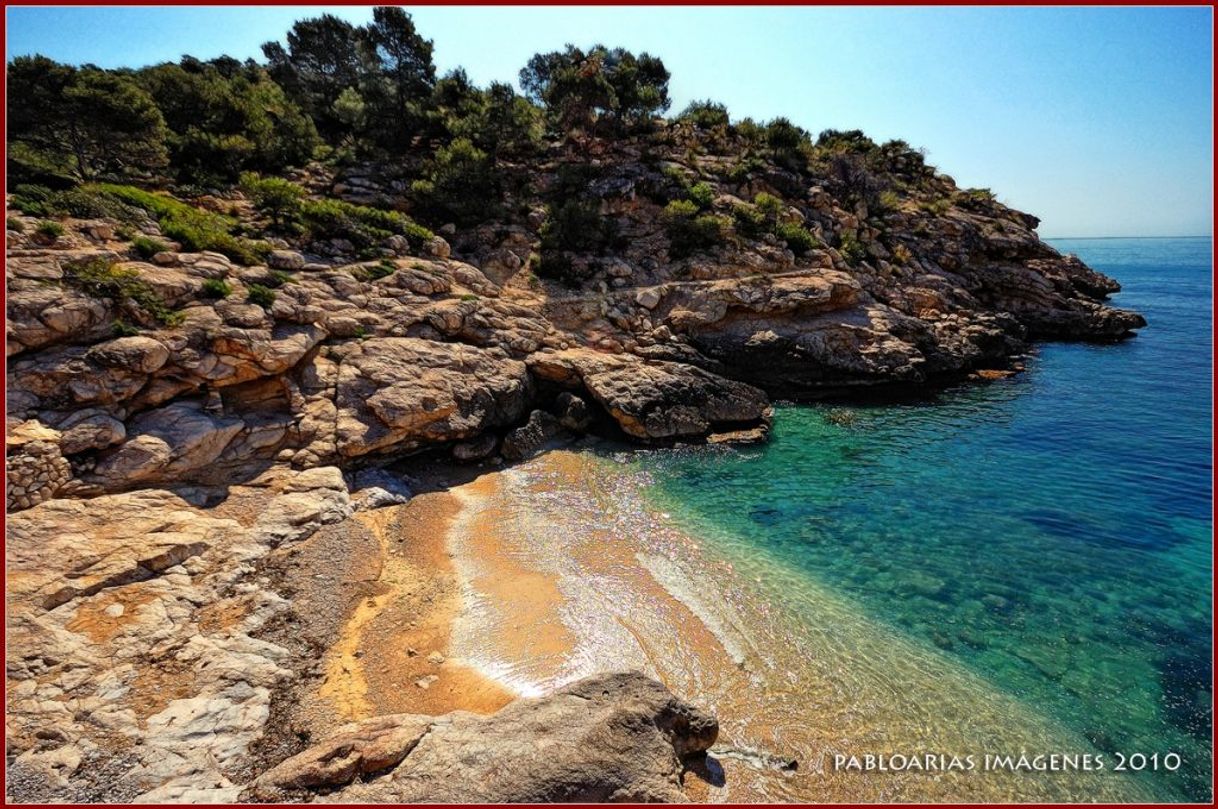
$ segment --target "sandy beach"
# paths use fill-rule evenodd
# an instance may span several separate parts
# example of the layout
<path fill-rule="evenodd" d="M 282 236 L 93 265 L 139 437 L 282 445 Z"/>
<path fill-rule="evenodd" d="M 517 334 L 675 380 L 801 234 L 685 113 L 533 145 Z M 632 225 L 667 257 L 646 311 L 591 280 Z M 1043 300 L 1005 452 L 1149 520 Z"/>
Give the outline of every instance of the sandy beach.
<path fill-rule="evenodd" d="M 1130 792 L 1118 774 L 981 772 L 984 753 L 1086 752 L 1088 745 L 941 656 L 891 635 L 823 592 L 810 595 L 805 582 L 789 579 L 792 595 L 816 598 L 821 624 L 810 626 L 762 595 L 786 584 L 784 571 L 760 558 L 743 563 L 722 557 L 648 505 L 639 487 L 647 484 L 612 461 L 589 452 L 556 451 L 507 470 L 487 472 L 464 484 L 418 496 L 408 504 L 362 513 L 358 518 L 376 562 L 364 562 L 360 588 L 322 660 L 324 676 L 310 703 L 348 720 L 388 713 L 492 712 L 517 696 L 537 696 L 599 671 L 637 669 L 657 678 L 679 696 L 713 710 L 721 721 L 721 737 L 706 765 L 686 774 L 686 793 L 700 801 L 823 801 L 1064 799 L 1095 800 Z M 977 770 L 871 772 L 835 767 L 835 755 L 867 755 L 976 755 Z"/>

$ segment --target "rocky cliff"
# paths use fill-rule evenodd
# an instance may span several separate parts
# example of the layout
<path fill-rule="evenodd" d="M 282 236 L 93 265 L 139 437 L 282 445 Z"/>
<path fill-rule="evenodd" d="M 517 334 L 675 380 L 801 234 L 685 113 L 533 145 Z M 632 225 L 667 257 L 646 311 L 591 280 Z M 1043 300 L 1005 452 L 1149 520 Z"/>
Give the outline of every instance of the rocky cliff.
<path fill-rule="evenodd" d="M 504 453 L 510 459 L 555 432 L 607 431 L 643 441 L 701 440 L 724 432 L 762 437 L 772 395 L 818 395 L 874 386 L 916 386 L 1011 367 L 1034 339 L 1117 340 L 1145 324 L 1140 316 L 1103 303 L 1119 284 L 1038 239 L 1035 218 L 965 190 L 918 162 L 890 165 L 887 183 L 903 190 L 870 200 L 830 173 L 820 179 L 764 162 L 743 173 L 690 128 L 668 123 L 650 137 L 609 141 L 591 156 L 559 145 L 533 166 L 529 191 L 504 199 L 505 219 L 426 240 L 392 236 L 365 261 L 342 239 L 280 241 L 263 266 L 241 266 L 218 253 L 185 253 L 170 242 L 144 260 L 133 242 L 160 233 L 156 219 L 145 214 L 138 235 L 113 220 L 64 219 L 65 233 L 48 239 L 34 220 L 10 213 L 7 262 L 9 508 L 24 508 L 55 496 L 92 496 L 131 488 L 240 480 L 273 466 L 364 465 L 437 447 L 468 461 Z M 552 245 L 554 196 L 574 172 L 587 180 L 581 191 L 610 240 Z M 341 171 L 315 166 L 295 177 L 318 195 L 393 203 L 395 182 L 369 167 Z M 236 190 L 225 200 L 195 199 L 196 206 L 228 206 L 253 230 L 267 225 Z M 686 197 L 697 198 L 705 213 L 673 216 Z"/>

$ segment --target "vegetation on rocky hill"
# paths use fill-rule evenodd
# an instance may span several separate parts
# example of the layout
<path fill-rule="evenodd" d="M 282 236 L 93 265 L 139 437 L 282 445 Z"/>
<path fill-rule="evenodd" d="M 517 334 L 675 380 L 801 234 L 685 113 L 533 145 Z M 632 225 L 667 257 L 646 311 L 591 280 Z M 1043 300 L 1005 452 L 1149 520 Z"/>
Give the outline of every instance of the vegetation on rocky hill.
<path fill-rule="evenodd" d="M 667 120 L 669 74 L 660 57 L 597 45 L 536 54 L 519 73 L 523 96 L 504 82 L 476 88 L 460 68 L 437 78 L 431 46 L 400 7 L 383 7 L 367 26 L 354 26 L 331 15 L 298 21 L 282 42 L 264 44 L 265 62 L 194 58 L 137 69 L 110 70 L 62 65 L 40 56 L 16 58 L 8 67 L 9 190 L 26 213 L 86 215 L 118 215 L 122 210 L 79 192 L 78 183 L 132 183 L 143 188 L 170 188 L 182 199 L 234 194 L 244 171 L 272 177 L 314 161 L 334 173 L 366 164 L 399 181 L 394 193 L 376 201 L 437 227 L 451 222 L 466 228 L 492 221 L 523 221 L 531 204 L 541 201 L 562 218 L 591 226 L 592 235 L 574 242 L 547 240 L 560 249 L 609 246 L 588 214 L 588 183 L 612 173 L 603 153 L 633 143 L 642 162 L 676 161 L 720 185 L 740 186 L 774 171 L 789 172 L 783 183 L 791 189 L 822 184 L 849 207 L 862 203 L 876 213 L 921 190 L 929 207 L 952 198 L 919 153 L 899 140 L 878 146 L 859 132 L 826 131 L 816 139 L 784 117 L 762 124 L 748 119 L 732 122 L 724 105 L 702 100 Z M 712 211 L 716 187 L 666 165 L 671 184 L 651 190 L 670 204 L 666 217 L 677 254 L 688 254 L 739 235 L 751 238 L 768 231 L 802 254 L 816 241 L 771 210 L 764 226 L 742 207 L 726 212 Z M 244 249 L 195 232 L 218 229 L 215 221 L 177 226 L 189 246 L 220 249 L 235 258 L 252 258 Z M 547 194 L 542 181 L 554 162 L 583 168 L 581 183 L 561 182 Z M 279 187 L 258 186 L 256 195 L 264 206 L 272 189 L 282 196 L 278 203 L 300 207 L 306 195 L 279 179 Z M 111 195 L 163 217 L 164 204 L 153 208 L 111 188 Z M 270 210 L 271 225 L 283 230 L 282 210 Z M 561 269 L 568 263 L 555 256 L 544 265 Z"/>

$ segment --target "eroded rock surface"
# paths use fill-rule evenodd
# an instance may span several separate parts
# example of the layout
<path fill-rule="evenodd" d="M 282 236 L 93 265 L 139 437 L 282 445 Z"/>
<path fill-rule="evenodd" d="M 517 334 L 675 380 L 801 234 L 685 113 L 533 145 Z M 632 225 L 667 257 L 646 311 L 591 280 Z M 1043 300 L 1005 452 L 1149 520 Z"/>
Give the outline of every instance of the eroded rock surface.
<path fill-rule="evenodd" d="M 169 244 L 146 260 L 129 237 L 131 222 L 62 217 L 60 236 L 39 235 L 37 220 L 10 209 L 6 263 L 9 798 L 24 801 L 232 801 L 245 798 L 359 801 L 680 800 L 683 756 L 707 749 L 716 722 L 639 675 L 615 675 L 584 681 L 543 699 L 515 701 L 496 715 L 378 716 L 315 745 L 324 721 L 301 733 L 291 710 L 275 712 L 301 678 L 323 679 L 366 650 L 352 645 L 334 659 L 321 630 L 296 624 L 298 606 L 337 626 L 395 585 L 377 515 L 411 500 L 413 484 L 376 476 L 374 467 L 417 452 L 488 466 L 521 458 L 589 432 L 647 443 L 765 441 L 771 417 L 770 397 L 1007 376 L 1034 339 L 1118 340 L 1146 324 L 1140 315 L 1107 304 L 1119 284 L 1039 240 L 1036 219 L 957 186 L 903 149 L 872 149 L 870 170 L 898 194 L 870 199 L 823 162 L 792 171 L 768 158 L 742 162 L 743 142 L 659 120 L 645 138 L 592 139 L 586 155 L 554 142 L 527 168 L 530 182 L 499 208 L 504 219 L 425 238 L 395 234 L 359 251 L 346 239 L 277 232 L 265 265 L 241 266 L 222 255 Z M 616 235 L 594 249 L 554 251 L 542 241 L 571 163 L 588 176 L 577 192 Z M 408 208 L 407 182 L 379 182 L 381 166 L 332 168 L 315 163 L 293 175 L 311 193 Z M 662 212 L 702 184 L 700 215 L 715 217 L 716 241 L 680 250 Z M 263 560 L 310 544 L 324 539 L 297 560 L 294 594 L 271 582 Z M 235 188 L 222 203 L 248 234 L 275 230 Z M 158 222 L 146 216 L 138 232 L 159 237 Z M 414 598 L 436 595 L 420 579 Z M 410 687 L 433 688 L 434 672 Z"/>
<path fill-rule="evenodd" d="M 438 717 L 410 715 L 381 716 L 342 729 L 336 736 L 291 758 L 260 776 L 245 794 L 247 798 L 270 801 L 301 799 L 343 803 L 490 802 L 680 802 L 684 758 L 707 751 L 718 735 L 718 721 L 674 697 L 662 685 L 636 672 L 596 676 L 571 684 L 546 697 L 517 700 L 490 717 L 461 712 Z"/>
<path fill-rule="evenodd" d="M 261 629 L 287 612 L 289 604 L 256 577 L 256 562 L 275 545 L 305 539 L 323 525 L 338 523 L 351 514 L 348 491 L 339 470 L 329 467 L 299 473 L 278 471 L 227 493 L 234 499 L 248 498 L 248 508 L 229 516 L 198 508 L 185 500 L 202 492 L 147 489 L 87 499 L 56 498 L 9 517 L 7 532 L 8 611 L 7 716 L 10 796 L 22 801 L 167 800 L 197 801 L 234 800 L 241 785 L 230 780 L 247 765 L 251 744 L 263 734 L 273 690 L 295 676 L 287 649 L 257 638 Z"/>
<path fill-rule="evenodd" d="M 1145 324 L 1141 316 L 1106 304 L 1119 284 L 1039 240 L 1035 218 L 968 191 L 924 166 L 889 165 L 884 182 L 902 184 L 908 196 L 871 209 L 839 181 L 771 167 L 740 177 L 713 154 L 678 149 L 687 133 L 662 127 L 651 139 L 670 157 L 661 169 L 641 159 L 640 144 L 629 138 L 603 144 L 590 193 L 619 236 L 604 254 L 564 254 L 570 283 L 541 282 L 532 270 L 547 214 L 535 205 L 524 218 L 415 244 L 399 234 L 387 240 L 379 260 L 360 260 L 337 247 L 315 256 L 306 242 L 272 252 L 267 266 L 240 267 L 220 254 L 165 251 L 144 262 L 96 220 L 68 221 L 68 233 L 47 247 L 20 232 L 8 232 L 8 427 L 45 431 L 42 440 L 9 443 L 9 508 L 24 508 L 53 496 L 90 496 L 137 487 L 246 480 L 271 467 L 354 466 L 437 447 L 472 463 L 504 452 L 513 459 L 529 454 L 521 439 L 557 418 L 568 434 L 602 430 L 643 442 L 699 441 L 711 436 L 766 435 L 770 395 L 814 395 L 863 387 L 916 385 L 1011 370 L 1032 339 L 1120 340 Z M 714 191 L 710 213 L 736 223 L 729 238 L 691 253 L 676 252 L 661 215 L 664 201 L 684 193 L 672 176 L 698 179 Z M 114 332 L 130 303 L 86 292 L 71 279 L 79 261 L 105 262 L 138 278 L 175 316 L 142 322 L 138 335 Z M 801 230 L 811 245 L 798 254 L 774 234 L 744 228 L 764 194 L 777 203 L 776 221 Z M 313 166 L 308 186 L 326 188 L 328 169 Z M 539 189 L 554 184 L 553 167 L 536 167 Z M 250 290 L 275 286 L 272 300 L 255 303 Z M 217 298 L 202 287 L 218 281 L 231 291 Z M 568 395 L 583 403 L 572 416 Z"/>

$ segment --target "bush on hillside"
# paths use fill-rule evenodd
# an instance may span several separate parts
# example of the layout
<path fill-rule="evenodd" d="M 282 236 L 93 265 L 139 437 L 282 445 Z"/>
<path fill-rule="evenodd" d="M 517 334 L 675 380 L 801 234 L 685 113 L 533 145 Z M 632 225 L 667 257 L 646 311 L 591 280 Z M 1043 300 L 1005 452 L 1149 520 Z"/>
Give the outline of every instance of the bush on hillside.
<path fill-rule="evenodd" d="M 709 100 L 695 101 L 691 102 L 679 116 L 678 120 L 688 121 L 699 129 L 706 130 L 728 126 L 730 121 L 726 105 Z"/>
<path fill-rule="evenodd" d="M 661 215 L 670 243 L 670 253 L 675 258 L 683 258 L 702 250 L 708 249 L 724 241 L 727 233 L 728 220 L 724 217 L 708 214 L 699 215 L 697 205 L 690 200 L 676 200 L 666 205 Z"/>
<path fill-rule="evenodd" d="M 147 282 L 143 280 L 134 268 L 122 267 L 103 257 L 95 257 L 67 263 L 64 267 L 64 282 L 93 296 L 113 301 L 123 312 L 141 322 L 154 321 L 163 325 L 176 325 L 181 322 L 182 314 L 170 309 Z"/>

